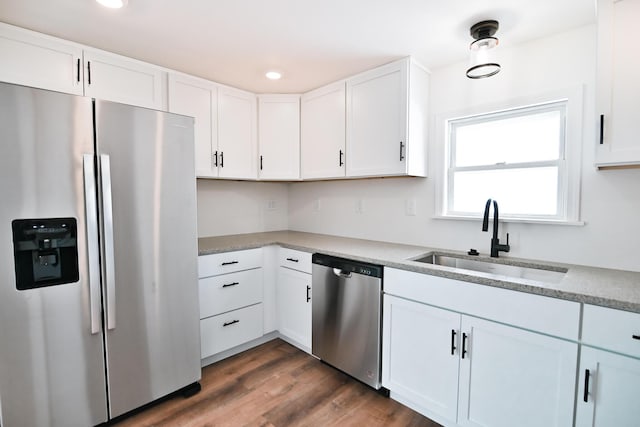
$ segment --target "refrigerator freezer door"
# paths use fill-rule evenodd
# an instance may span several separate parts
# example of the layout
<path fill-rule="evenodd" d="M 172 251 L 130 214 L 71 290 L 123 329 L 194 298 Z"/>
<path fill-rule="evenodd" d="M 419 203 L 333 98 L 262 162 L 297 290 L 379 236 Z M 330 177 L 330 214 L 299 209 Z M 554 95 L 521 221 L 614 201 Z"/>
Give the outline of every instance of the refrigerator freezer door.
<path fill-rule="evenodd" d="M 0 224 L 0 412 L 2 426 L 84 426 L 95 425 L 107 420 L 102 333 L 100 322 L 91 322 L 91 297 L 97 297 L 90 289 L 87 230 L 91 222 L 85 218 L 85 185 L 94 181 L 94 177 L 83 175 L 92 165 L 83 166 L 83 156 L 88 153 L 93 158 L 92 106 L 90 99 L 19 86 L 0 83 Z M 11 229 L 14 219 L 73 218 L 76 222 L 78 281 L 25 290 L 17 290 Z M 61 261 L 55 254 L 55 245 L 45 239 L 36 240 L 52 255 L 41 258 L 40 263 L 55 263 Z"/>
<path fill-rule="evenodd" d="M 199 314 L 197 276 L 197 245 L 193 122 L 191 118 L 113 103 L 96 101 L 96 136 L 101 172 L 103 222 L 111 222 L 113 238 L 113 260 L 104 259 L 107 266 L 112 262 L 115 297 L 107 301 L 106 312 L 113 311 L 110 323 L 116 327 L 106 331 L 107 367 L 109 390 L 110 416 L 115 417 L 199 380 L 200 371 Z M 105 188 L 108 184 L 111 190 L 111 218 L 107 218 L 109 202 Z M 110 180 L 107 174 L 106 155 L 109 164 Z"/>

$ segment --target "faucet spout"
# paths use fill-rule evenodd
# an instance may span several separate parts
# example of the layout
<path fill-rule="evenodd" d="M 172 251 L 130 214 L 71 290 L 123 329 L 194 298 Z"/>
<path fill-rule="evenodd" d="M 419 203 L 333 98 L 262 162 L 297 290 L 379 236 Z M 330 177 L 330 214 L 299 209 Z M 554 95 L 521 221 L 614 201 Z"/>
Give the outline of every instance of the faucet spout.
<path fill-rule="evenodd" d="M 489 213 L 492 202 L 493 202 L 493 208 L 494 213 L 493 222 L 493 226 L 491 244 L 491 249 L 490 253 L 491 257 L 499 257 L 499 251 L 510 252 L 509 239 L 509 234 L 507 233 L 507 244 L 500 244 L 498 236 L 499 220 L 499 213 L 498 204 L 496 200 L 488 199 L 486 203 L 484 213 L 483 220 L 482 231 L 486 232 L 488 231 Z"/>

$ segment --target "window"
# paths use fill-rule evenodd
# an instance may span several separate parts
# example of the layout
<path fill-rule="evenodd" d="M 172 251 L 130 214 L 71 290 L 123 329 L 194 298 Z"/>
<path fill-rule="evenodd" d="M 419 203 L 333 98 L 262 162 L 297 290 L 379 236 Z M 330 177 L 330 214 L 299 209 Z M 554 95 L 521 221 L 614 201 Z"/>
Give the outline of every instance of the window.
<path fill-rule="evenodd" d="M 579 154 L 572 163 L 567 161 L 567 153 L 575 154 L 575 150 L 569 150 L 568 129 L 573 127 L 579 130 L 574 133 L 579 135 L 581 114 L 569 114 L 569 98 L 529 106 L 512 108 L 495 112 L 446 119 L 446 143 L 444 183 L 440 212 L 446 217 L 479 217 L 482 213 L 486 200 L 491 198 L 499 202 L 501 219 L 558 222 L 577 221 L 577 199 L 579 176 L 576 172 L 576 162 L 580 162 Z"/>

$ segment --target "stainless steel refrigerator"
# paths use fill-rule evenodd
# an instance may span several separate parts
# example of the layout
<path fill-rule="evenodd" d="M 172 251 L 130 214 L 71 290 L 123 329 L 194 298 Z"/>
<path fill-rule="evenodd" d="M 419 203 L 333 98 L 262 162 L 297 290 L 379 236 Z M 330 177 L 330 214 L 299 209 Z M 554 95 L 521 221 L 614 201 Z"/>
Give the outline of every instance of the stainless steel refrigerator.
<path fill-rule="evenodd" d="M 95 426 L 186 386 L 196 388 L 201 375 L 197 275 L 196 199 L 192 118 L 15 85 L 0 83 L 0 426 Z"/>

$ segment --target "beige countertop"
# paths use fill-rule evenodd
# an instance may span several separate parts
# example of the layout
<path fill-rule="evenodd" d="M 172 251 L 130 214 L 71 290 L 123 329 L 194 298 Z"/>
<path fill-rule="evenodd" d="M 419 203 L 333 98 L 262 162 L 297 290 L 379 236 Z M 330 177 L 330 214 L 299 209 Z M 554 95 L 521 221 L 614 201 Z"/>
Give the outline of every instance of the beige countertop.
<path fill-rule="evenodd" d="M 410 260 L 431 252 L 450 253 L 466 256 L 465 252 L 445 251 L 433 248 L 309 233 L 290 231 L 269 232 L 199 238 L 199 255 L 203 255 L 275 245 L 310 252 L 315 252 L 367 262 L 410 271 L 491 286 L 619 309 L 640 313 L 640 272 L 625 271 L 556 263 L 540 262 L 502 256 L 499 262 L 512 265 L 524 264 L 548 266 L 567 269 L 567 272 L 559 283 L 550 283 L 471 271 L 448 267 L 421 263 Z M 473 259 L 488 257 L 482 255 Z"/>

